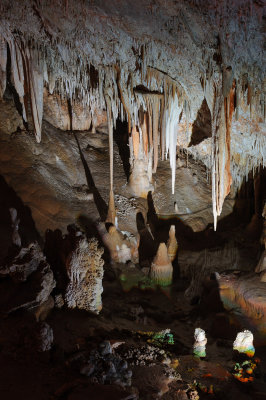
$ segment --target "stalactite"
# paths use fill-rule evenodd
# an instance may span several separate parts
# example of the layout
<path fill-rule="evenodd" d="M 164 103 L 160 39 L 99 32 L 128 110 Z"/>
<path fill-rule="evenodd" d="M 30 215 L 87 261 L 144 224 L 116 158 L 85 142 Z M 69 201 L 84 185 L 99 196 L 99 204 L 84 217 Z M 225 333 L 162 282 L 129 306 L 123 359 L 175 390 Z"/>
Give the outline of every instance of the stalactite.
<path fill-rule="evenodd" d="M 235 86 L 235 82 L 232 83 L 232 75 L 227 70 L 225 74 L 223 74 L 223 81 L 222 86 L 219 79 L 216 81 L 214 89 L 214 98 L 212 118 L 212 138 L 213 142 L 212 151 L 212 197 L 214 221 L 214 230 L 216 230 L 217 222 L 217 217 L 221 214 L 224 200 L 230 191 L 230 187 L 232 182 L 230 163 L 230 140 L 231 124 L 234 107 Z M 230 83 L 233 87 L 228 87 Z"/>
<path fill-rule="evenodd" d="M 37 59 L 37 55 L 32 50 L 26 49 L 27 70 L 28 74 L 27 80 L 30 92 L 30 99 L 32 115 L 36 140 L 39 143 L 41 140 L 42 119 L 43 113 L 43 89 L 44 85 L 43 76 L 43 63 L 40 59 L 39 63 Z"/>
<path fill-rule="evenodd" d="M 152 104 L 152 111 L 153 123 L 152 127 L 153 131 L 153 146 L 154 156 L 153 173 L 155 173 L 157 169 L 158 161 L 158 139 L 159 131 L 158 133 L 159 123 L 159 115 L 160 103 L 160 99 L 156 96 L 154 97 L 153 97 L 151 102 Z"/>
<path fill-rule="evenodd" d="M 108 93 L 106 93 L 105 97 L 106 101 L 107 111 L 108 129 L 109 139 L 109 146 L 110 168 L 110 188 L 109 199 L 108 212 L 106 220 L 106 222 L 112 223 L 112 224 L 117 226 L 115 205 L 113 187 L 113 126 L 112 109 L 111 98 L 110 98 Z"/>
<path fill-rule="evenodd" d="M 172 194 L 174 194 L 175 188 L 175 183 L 176 161 L 176 148 L 177 142 L 178 124 L 181 111 L 178 101 L 178 97 L 175 92 L 174 98 L 169 100 L 169 104 L 168 108 L 166 112 L 166 158 L 169 152 L 170 164 L 172 171 Z"/>
<path fill-rule="evenodd" d="M 8 40 L 9 50 L 10 48 L 11 62 L 11 76 L 12 82 L 18 94 L 20 102 L 22 106 L 22 113 L 24 121 L 27 121 L 26 110 L 24 98 L 25 93 L 24 90 L 24 78 L 25 80 L 24 74 L 23 61 L 22 50 L 18 45 L 15 39 L 11 37 Z"/>
<path fill-rule="evenodd" d="M 6 74 L 7 56 L 7 44 L 5 40 L 1 35 L 0 38 L 0 99 L 2 99 L 6 88 Z"/>

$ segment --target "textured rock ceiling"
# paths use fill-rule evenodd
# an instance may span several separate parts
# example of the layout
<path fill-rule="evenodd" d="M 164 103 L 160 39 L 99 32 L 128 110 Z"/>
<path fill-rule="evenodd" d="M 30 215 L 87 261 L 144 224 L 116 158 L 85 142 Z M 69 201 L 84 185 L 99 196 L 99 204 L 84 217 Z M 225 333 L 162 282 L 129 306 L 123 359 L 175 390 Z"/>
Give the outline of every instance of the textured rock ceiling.
<path fill-rule="evenodd" d="M 11 81 L 16 91 L 25 124 L 29 117 L 27 102 L 30 97 L 33 124 L 37 141 L 41 141 L 41 133 L 43 109 L 43 87 L 47 87 L 50 93 L 56 93 L 69 100 L 70 104 L 79 103 L 90 110 L 93 128 L 96 124 L 94 118 L 99 110 L 107 110 L 110 140 L 110 155 L 112 151 L 112 132 L 118 118 L 127 120 L 132 139 L 132 154 L 137 158 L 151 163 L 155 174 L 159 155 L 169 157 L 173 173 L 171 185 L 174 189 L 176 158 L 176 145 L 182 146 L 212 169 L 212 189 L 213 211 L 215 219 L 220 215 L 225 197 L 229 192 L 232 181 L 237 188 L 249 171 L 265 163 L 266 156 L 265 121 L 265 34 L 264 27 L 266 11 L 264 1 L 256 0 L 194 0 L 188 1 L 154 0 L 75 0 L 50 1 L 26 0 L 2 0 L 0 6 L 0 33 L 1 37 L 0 58 L 0 95 L 3 96 L 6 86 L 6 79 Z M 194 122 L 204 103 L 209 109 L 210 134 L 198 140 L 191 140 Z M 149 129 L 144 131 L 143 112 L 149 119 Z M 111 191 L 113 190 L 111 172 Z"/>

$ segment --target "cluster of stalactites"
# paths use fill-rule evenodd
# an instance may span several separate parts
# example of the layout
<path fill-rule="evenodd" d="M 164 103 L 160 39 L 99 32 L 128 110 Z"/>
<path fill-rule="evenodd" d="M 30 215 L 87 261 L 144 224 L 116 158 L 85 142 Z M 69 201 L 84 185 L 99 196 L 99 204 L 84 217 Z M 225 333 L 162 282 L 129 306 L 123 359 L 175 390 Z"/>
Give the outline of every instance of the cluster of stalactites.
<path fill-rule="evenodd" d="M 74 64 L 71 58 L 71 47 L 67 56 L 58 46 L 56 50 L 23 37 L 15 36 L 6 31 L 2 33 L 0 44 L 0 97 L 3 96 L 6 87 L 8 48 L 10 53 L 11 81 L 17 92 L 21 105 L 24 122 L 28 120 L 28 99 L 30 104 L 36 140 L 40 143 L 43 111 L 43 86 L 47 86 L 50 93 L 56 92 L 73 102 L 78 101 L 90 109 L 93 127 L 96 110 L 107 109 L 110 152 L 110 195 L 111 201 L 113 196 L 113 132 L 117 118 L 128 121 L 129 134 L 133 136 L 138 131 L 138 140 L 132 140 L 132 155 L 139 154 L 141 160 L 146 158 L 148 174 L 156 172 L 160 152 L 162 160 L 169 157 L 172 170 L 172 194 L 175 188 L 176 150 L 179 122 L 185 113 L 187 125 L 190 117 L 190 102 L 184 89 L 178 82 L 159 70 L 148 66 L 149 55 L 144 54 L 146 49 L 142 46 L 142 63 L 139 69 L 132 71 L 118 65 L 97 67 L 91 75 L 91 62 L 86 58 L 79 57 Z M 246 77 L 235 79 L 231 67 L 223 69 L 223 73 L 213 71 L 211 75 L 203 79 L 203 89 L 212 117 L 212 155 L 211 159 L 212 179 L 212 193 L 214 224 L 216 230 L 217 218 L 221 213 L 224 200 L 229 192 L 233 177 L 238 175 L 237 163 L 231 163 L 231 127 L 233 112 L 237 120 L 242 99 L 245 98 L 250 108 L 250 116 L 259 115 L 265 122 L 265 86 L 260 90 Z M 258 160 L 264 167 L 265 163 L 265 135 L 259 140 L 253 140 L 253 147 L 257 150 L 260 156 L 253 161 L 250 157 L 245 165 L 246 169 L 251 170 Z M 111 222 L 115 224 L 115 211 L 110 209 Z M 148 185 L 152 184 L 149 176 Z M 135 147 L 139 147 L 140 153 Z"/>
<path fill-rule="evenodd" d="M 217 217 L 221 215 L 224 199 L 229 194 L 232 181 L 232 171 L 235 179 L 235 169 L 232 168 L 231 145 L 231 130 L 233 115 L 238 121 L 240 109 L 245 100 L 250 109 L 250 119 L 254 118 L 261 123 L 265 122 L 265 94 L 263 90 L 253 89 L 246 77 L 238 80 L 234 79 L 234 75 L 231 68 L 224 68 L 222 74 L 218 74 L 209 81 L 204 89 L 207 101 L 211 112 L 212 136 L 212 149 L 211 160 L 212 182 L 212 198 L 214 221 L 214 228 L 216 231 Z M 259 151 L 256 157 L 248 162 L 245 166 L 249 171 L 260 164 L 264 165 L 266 156 L 265 152 L 260 144 L 265 142 L 265 136 L 263 135 L 259 140 L 255 140 L 254 144 Z M 251 136 L 251 143 L 254 141 Z M 254 132 L 253 139 L 256 137 Z"/>

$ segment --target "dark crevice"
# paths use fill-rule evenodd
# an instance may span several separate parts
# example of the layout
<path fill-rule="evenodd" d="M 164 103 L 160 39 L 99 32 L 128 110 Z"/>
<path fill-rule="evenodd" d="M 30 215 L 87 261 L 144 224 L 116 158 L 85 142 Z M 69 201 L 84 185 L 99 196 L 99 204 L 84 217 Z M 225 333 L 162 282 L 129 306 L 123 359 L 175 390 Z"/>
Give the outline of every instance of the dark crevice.
<path fill-rule="evenodd" d="M 189 146 L 197 145 L 205 139 L 210 137 L 212 136 L 211 121 L 211 115 L 206 99 L 204 99 L 199 110 L 198 111 L 197 116 L 193 124 L 192 129 L 191 142 L 190 140 Z"/>
<path fill-rule="evenodd" d="M 130 156 L 130 152 L 128 142 L 128 125 L 126 122 L 122 122 L 118 119 L 116 123 L 116 128 L 114 131 L 114 140 L 117 146 L 118 146 L 119 154 L 121 158 L 123 165 L 124 170 L 127 180 L 129 179 L 130 169 L 130 161 L 129 163 Z"/>

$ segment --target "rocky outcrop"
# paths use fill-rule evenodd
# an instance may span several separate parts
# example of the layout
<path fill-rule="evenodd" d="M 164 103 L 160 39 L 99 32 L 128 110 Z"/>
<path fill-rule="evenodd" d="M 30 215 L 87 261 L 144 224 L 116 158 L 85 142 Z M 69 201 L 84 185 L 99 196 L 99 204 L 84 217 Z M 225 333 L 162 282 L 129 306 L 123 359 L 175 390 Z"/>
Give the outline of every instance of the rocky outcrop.
<path fill-rule="evenodd" d="M 26 248 L 22 248 L 17 256 L 5 267 L 0 270 L 1 277 L 6 279 L 2 279 L 1 285 L 3 285 L 1 292 L 5 290 L 8 292 L 2 293 L 1 300 L 1 309 L 6 312 L 11 312 L 21 308 L 31 309 L 34 310 L 47 301 L 52 291 L 56 284 L 54 279 L 54 275 L 41 250 L 37 243 L 32 243 Z"/>

